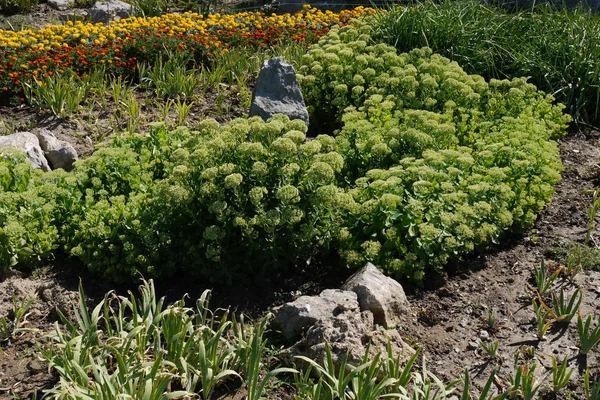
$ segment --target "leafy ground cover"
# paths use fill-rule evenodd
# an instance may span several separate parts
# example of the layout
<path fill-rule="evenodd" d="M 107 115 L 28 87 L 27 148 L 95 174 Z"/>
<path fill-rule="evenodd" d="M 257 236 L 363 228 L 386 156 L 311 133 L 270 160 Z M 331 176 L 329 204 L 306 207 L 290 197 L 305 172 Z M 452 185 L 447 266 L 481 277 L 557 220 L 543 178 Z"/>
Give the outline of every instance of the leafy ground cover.
<path fill-rule="evenodd" d="M 192 54 L 162 53 L 136 65 L 133 76 L 102 68 L 87 75 L 64 71 L 24 85 L 25 106 L 5 109 L 15 118 L 26 116 L 31 120 L 5 122 L 6 133 L 21 127 L 60 126 L 65 139 L 75 123 L 101 117 L 119 133 L 97 137 L 98 149 L 72 172 L 33 173 L 19 154 L 7 151 L 2 159 L 2 259 L 7 269 L 44 266 L 28 278 L 11 277 L 2 282 L 0 333 L 1 391 L 25 397 L 43 386 L 53 398 L 116 398 L 118 392 L 136 398 L 335 398 L 448 398 L 455 394 L 483 398 L 599 398 L 596 346 L 599 339 L 594 296 L 598 280 L 595 216 L 600 205 L 597 192 L 597 134 L 563 136 L 568 120 L 553 99 L 522 79 L 486 81 L 463 71 L 461 66 L 423 48 L 404 53 L 375 41 L 377 25 L 372 20 L 330 30 L 305 56 L 305 45 L 239 49 L 212 54 L 209 64 L 199 66 Z M 399 330 L 421 353 L 405 366 L 385 352 L 359 367 L 340 372 L 327 362 L 313 365 L 314 375 L 281 365 L 267 340 L 277 340 L 276 333 L 266 334 L 269 306 L 302 294 L 338 286 L 352 271 L 344 265 L 359 264 L 371 259 L 396 276 L 424 282 L 432 291 L 409 285 L 412 305 Z M 312 139 L 303 124 L 278 117 L 268 122 L 244 118 L 252 82 L 263 57 L 284 53 L 295 64 L 320 135 Z M 200 280 L 205 286 L 228 280 L 233 287 L 217 304 L 229 306 L 231 298 L 244 299 L 243 309 L 259 310 L 254 322 L 246 325 L 237 313 L 207 307 L 206 294 L 194 289 L 191 302 L 163 303 L 150 280 L 129 295 L 122 289 L 104 296 L 113 285 L 108 279 L 131 281 L 139 274 L 162 277 L 186 269 L 213 281 Z M 84 262 L 66 275 L 84 274 L 95 300 L 87 304 L 74 282 L 65 289 L 53 271 L 78 260 Z M 563 162 L 566 168 L 551 206 L 536 219 L 550 198 Z M 436 286 L 431 271 L 451 275 Z M 177 282 L 159 280 L 163 292 Z M 52 367 L 47 374 L 37 357 Z M 202 107 L 207 98 L 219 106 Z M 499 241 L 489 253 L 482 250 Z M 244 271 L 244 281 L 234 274 Z"/>

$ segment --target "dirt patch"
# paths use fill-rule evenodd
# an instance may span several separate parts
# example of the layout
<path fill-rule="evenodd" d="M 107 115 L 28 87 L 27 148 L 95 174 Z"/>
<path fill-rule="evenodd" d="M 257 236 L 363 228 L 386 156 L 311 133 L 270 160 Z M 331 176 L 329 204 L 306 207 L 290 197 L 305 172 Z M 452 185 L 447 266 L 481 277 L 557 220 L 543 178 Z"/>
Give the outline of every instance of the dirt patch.
<path fill-rule="evenodd" d="M 4 316 L 11 325 L 15 319 L 15 309 L 21 306 L 22 301 L 27 302 L 30 298 L 33 302 L 19 322 L 18 329 L 32 329 L 32 332 L 18 332 L 0 344 L 0 398 L 7 398 L 12 395 L 26 397 L 32 394 L 36 390 L 52 387 L 56 381 L 56 376 L 49 372 L 47 367 L 37 353 L 36 345 L 45 343 L 47 334 L 51 331 L 55 322 L 59 320 L 57 310 L 68 316 L 73 318 L 73 306 L 77 305 L 78 298 L 77 291 L 72 285 L 58 279 L 54 276 L 23 277 L 19 276 L 12 276 L 0 283 L 0 318 Z M 15 308 L 14 301 L 18 302 Z"/>
<path fill-rule="evenodd" d="M 123 104 L 116 104 L 113 98 L 106 94 L 93 96 L 83 105 L 80 110 L 65 118 L 57 118 L 47 111 L 38 107 L 22 106 L 16 107 L 0 106 L 0 136 L 22 131 L 36 132 L 41 129 L 48 129 L 59 139 L 71 143 L 81 159 L 88 157 L 100 146 L 105 145 L 110 137 L 117 133 L 125 131 L 132 125 L 136 131 L 148 132 L 155 121 L 163 121 L 167 127 L 185 126 L 192 129 L 201 121 L 207 118 L 213 118 L 221 123 L 246 115 L 248 111 L 246 101 L 241 95 L 237 85 L 219 84 L 218 87 L 207 89 L 188 101 L 190 108 L 185 115 L 179 113 L 175 100 L 161 99 L 157 98 L 152 93 L 138 88 L 131 90 L 133 100 L 139 109 L 139 115 L 134 118 L 124 108 Z M 252 76 L 247 92 L 251 94 L 256 81 Z"/>

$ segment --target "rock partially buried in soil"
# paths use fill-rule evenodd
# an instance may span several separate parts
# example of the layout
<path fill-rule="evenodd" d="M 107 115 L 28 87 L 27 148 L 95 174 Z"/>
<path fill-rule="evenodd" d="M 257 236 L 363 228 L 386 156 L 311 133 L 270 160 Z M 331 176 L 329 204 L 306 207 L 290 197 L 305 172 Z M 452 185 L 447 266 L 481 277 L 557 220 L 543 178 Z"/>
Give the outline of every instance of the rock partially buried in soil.
<path fill-rule="evenodd" d="M 277 114 L 285 114 L 291 119 L 299 119 L 305 122 L 308 127 L 309 121 L 309 115 L 305 105 L 300 86 L 293 66 L 285 62 L 284 57 L 277 57 L 265 61 L 262 65 L 254 92 L 251 106 L 249 112 L 250 117 L 258 115 L 265 121 Z"/>
<path fill-rule="evenodd" d="M 384 275 L 375 265 L 369 263 L 359 270 L 346 281 L 342 287 L 343 290 L 352 291 L 356 293 L 362 311 L 369 311 L 373 313 L 375 323 L 381 325 L 386 328 L 391 328 L 400 322 L 400 318 L 405 312 L 409 304 L 402 286 L 398 282 L 391 278 Z"/>
<path fill-rule="evenodd" d="M 88 11 L 88 15 L 92 20 L 92 22 L 96 23 L 100 22 L 107 23 L 114 19 L 121 19 L 129 17 L 132 15 L 133 9 L 132 5 L 119 0 L 111 0 L 107 1 L 97 1 Z"/>
<path fill-rule="evenodd" d="M 350 311 L 354 313 L 359 312 L 359 304 L 355 293 L 350 291 L 327 289 L 322 292 L 319 296 L 302 296 L 292 302 L 284 304 L 274 310 L 275 316 L 274 324 L 280 328 L 286 340 L 292 342 L 296 340 L 308 329 L 320 320 L 326 320 L 346 311 Z"/>
<path fill-rule="evenodd" d="M 403 341 L 397 330 L 386 330 L 375 325 L 373 315 L 369 310 L 358 313 L 348 311 L 331 318 L 320 320 L 307 331 L 305 338 L 283 352 L 284 360 L 290 364 L 294 361 L 298 367 L 303 368 L 307 366 L 295 356 L 304 356 L 319 362 L 323 362 L 326 356 L 326 343 L 330 348 L 334 365 L 339 368 L 345 360 L 347 364 L 357 366 L 361 364 L 368 347 L 369 347 L 369 360 L 373 359 L 377 353 L 386 354 L 388 342 L 391 346 L 392 354 L 400 360 L 402 366 L 416 351 Z"/>
<path fill-rule="evenodd" d="M 0 136 L 0 149 L 7 148 L 15 148 L 24 151 L 28 159 L 30 160 L 32 168 L 38 168 L 44 171 L 49 171 L 51 170 L 49 165 L 40 146 L 38 138 L 30 132 L 19 132 L 5 136 Z"/>
<path fill-rule="evenodd" d="M 48 5 L 52 7 L 52 8 L 60 11 L 64 11 L 68 9 L 74 2 L 72 2 L 68 0 L 48 0 Z"/>
<path fill-rule="evenodd" d="M 54 135 L 54 134 L 46 129 L 42 129 L 35 134 L 39 140 L 40 146 L 44 153 L 52 169 L 62 168 L 66 171 L 72 171 L 74 162 L 78 159 L 78 154 L 71 144 L 65 141 L 58 140 Z"/>

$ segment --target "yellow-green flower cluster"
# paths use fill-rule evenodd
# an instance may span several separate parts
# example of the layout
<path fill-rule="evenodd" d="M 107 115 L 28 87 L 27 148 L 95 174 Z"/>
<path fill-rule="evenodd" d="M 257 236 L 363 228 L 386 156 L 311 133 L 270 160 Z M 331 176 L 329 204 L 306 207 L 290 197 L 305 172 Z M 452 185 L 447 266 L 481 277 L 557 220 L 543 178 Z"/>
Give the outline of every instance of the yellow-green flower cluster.
<path fill-rule="evenodd" d="M 345 218 L 343 234 L 339 236 L 342 253 L 348 263 L 359 266 L 366 261 L 371 261 L 393 273 L 420 281 L 426 271 L 438 270 L 450 260 L 497 241 L 508 229 L 520 230 L 533 223 L 537 214 L 550 199 L 561 165 L 555 138 L 564 133 L 569 117 L 562 114 L 562 106 L 553 106 L 553 97 L 544 95 L 523 79 L 485 82 L 482 77 L 468 74 L 458 65 L 424 48 L 399 55 L 392 46 L 373 42 L 370 37 L 371 27 L 367 22 L 358 21 L 353 25 L 333 30 L 310 49 L 299 69 L 299 78 L 314 119 L 322 124 L 344 124 L 336 139 L 336 154 L 342 156 L 351 194 L 356 204 Z"/>

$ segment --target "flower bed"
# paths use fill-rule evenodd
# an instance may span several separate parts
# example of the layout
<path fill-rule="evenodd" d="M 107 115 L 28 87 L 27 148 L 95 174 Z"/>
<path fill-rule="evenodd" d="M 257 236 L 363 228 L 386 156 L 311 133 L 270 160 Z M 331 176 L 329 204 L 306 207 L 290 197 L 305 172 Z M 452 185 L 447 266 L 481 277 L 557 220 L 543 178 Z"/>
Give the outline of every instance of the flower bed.
<path fill-rule="evenodd" d="M 227 52 L 229 48 L 244 47 L 266 47 L 281 43 L 298 42 L 312 43 L 328 31 L 331 26 L 346 23 L 351 19 L 375 10 L 360 7 L 353 10 L 337 13 L 323 12 L 308 6 L 302 11 L 292 15 L 268 15 L 258 12 L 246 12 L 228 15 L 214 14 L 205 17 L 195 13 L 171 14 L 150 18 L 131 17 L 105 25 L 69 21 L 63 25 L 51 25 L 38 31 L 26 30 L 16 32 L 0 30 L 0 92 L 11 95 L 19 91 L 22 83 L 39 77 L 45 74 L 52 75 L 70 69 L 81 75 L 101 66 L 106 67 L 106 72 L 121 75 L 131 75 L 139 62 L 152 62 L 158 54 L 171 52 L 186 53 L 194 58 L 196 63 L 207 63 L 216 52 Z"/>

